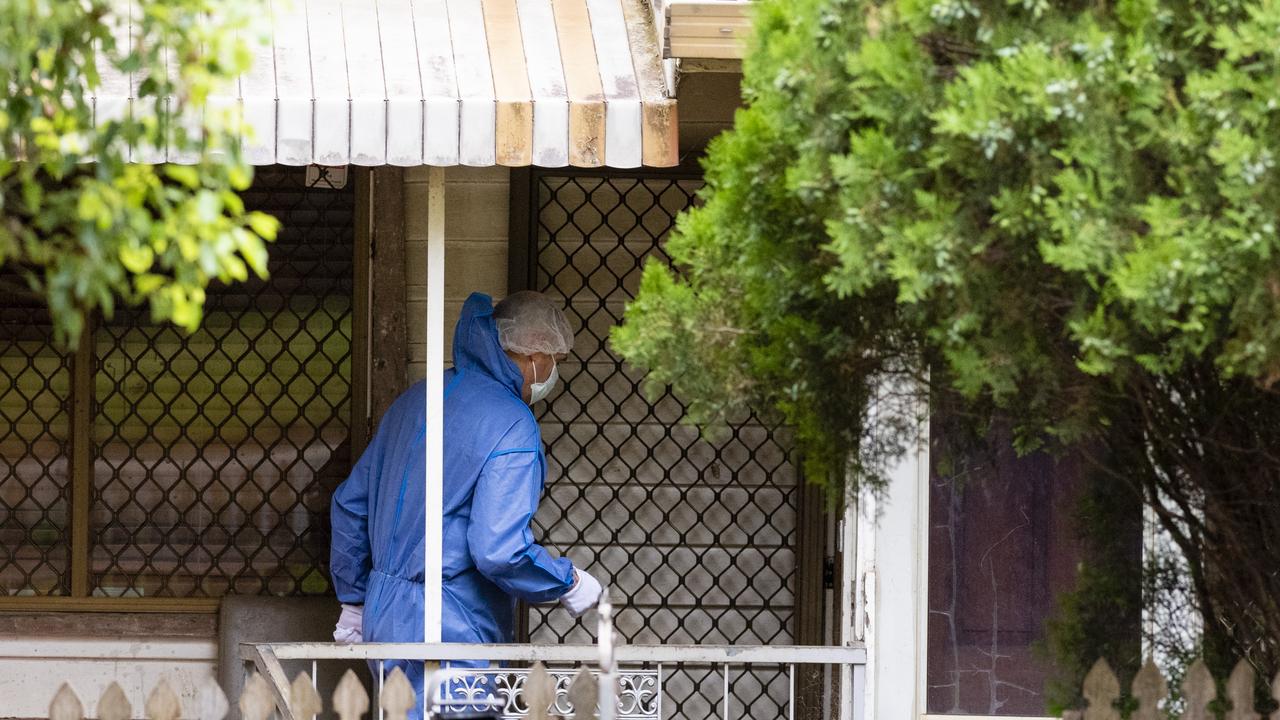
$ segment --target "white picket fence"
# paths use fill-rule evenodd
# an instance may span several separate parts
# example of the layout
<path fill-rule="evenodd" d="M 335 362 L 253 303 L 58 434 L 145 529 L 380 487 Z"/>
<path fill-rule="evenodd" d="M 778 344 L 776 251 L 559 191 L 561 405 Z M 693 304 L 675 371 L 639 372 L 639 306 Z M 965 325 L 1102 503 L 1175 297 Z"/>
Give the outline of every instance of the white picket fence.
<path fill-rule="evenodd" d="M 529 720 L 551 720 L 554 716 L 570 720 L 595 720 L 597 716 L 598 684 L 595 675 L 584 667 L 580 669 L 568 685 L 567 698 L 557 694 L 557 681 L 540 662 L 535 664 L 522 679 L 520 701 Z M 230 707 L 227 696 L 215 682 L 205 685 L 192 707 L 183 708 L 178 696 L 165 681 L 161 680 L 147 698 L 144 710 L 148 720 L 223 720 Z M 383 720 L 407 720 L 416 703 L 415 690 L 398 666 L 387 677 L 378 696 Z M 370 694 L 353 672 L 348 670 L 333 693 L 329 708 L 340 720 L 359 720 L 371 710 Z M 237 702 L 243 720 L 268 720 L 277 710 L 276 699 L 267 681 L 255 671 L 250 677 Z M 311 677 L 303 671 L 296 676 L 289 688 L 288 707 L 296 720 L 312 720 L 327 710 Z M 122 688 L 114 682 L 105 688 L 98 700 L 93 716 L 100 720 L 129 720 L 134 717 L 133 708 Z M 88 716 L 83 702 L 68 682 L 64 683 L 51 701 L 48 720 L 85 720 Z M 475 705 L 474 697 L 468 704 Z"/>
<path fill-rule="evenodd" d="M 1113 670 L 1104 659 L 1099 659 L 1084 680 L 1083 693 L 1087 703 L 1086 709 L 1065 712 L 1062 720 L 1121 720 L 1121 715 L 1115 706 L 1121 695 L 1121 686 Z M 1163 705 L 1169 694 L 1167 682 L 1153 662 L 1148 660 L 1131 682 L 1131 696 L 1139 706 L 1129 716 L 1129 720 L 1163 720 L 1167 717 Z M 1215 680 L 1202 660 L 1196 660 L 1188 669 L 1181 685 L 1184 707 L 1179 720 L 1212 720 L 1217 717 L 1208 707 L 1218 698 Z M 1222 720 L 1261 720 L 1262 716 L 1256 711 L 1255 694 L 1256 673 L 1250 665 L 1242 660 L 1235 667 L 1226 683 L 1226 700 L 1230 706 Z M 1280 703 L 1280 671 L 1270 684 L 1271 697 Z M 1269 720 L 1280 720 L 1280 709 L 1270 713 Z"/>

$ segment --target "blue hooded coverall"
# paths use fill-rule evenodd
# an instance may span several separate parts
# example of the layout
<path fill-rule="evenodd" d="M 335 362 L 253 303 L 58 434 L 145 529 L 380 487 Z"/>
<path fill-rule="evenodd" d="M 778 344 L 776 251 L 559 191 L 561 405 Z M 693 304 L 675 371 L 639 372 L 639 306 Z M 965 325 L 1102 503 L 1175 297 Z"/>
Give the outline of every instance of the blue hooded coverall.
<path fill-rule="evenodd" d="M 529 528 L 545 482 L 545 459 L 537 421 L 522 399 L 523 375 L 501 348 L 489 296 L 473 292 L 464 305 L 453 337 L 454 368 L 445 372 L 443 456 L 443 583 L 442 636 L 443 642 L 494 643 L 513 642 L 515 599 L 536 603 L 554 601 L 572 589 L 573 564 L 566 558 L 555 558 L 534 541 Z M 340 603 L 364 605 L 362 636 L 366 642 L 421 642 L 423 638 L 423 577 L 425 444 L 425 390 L 421 381 L 396 400 L 383 418 L 373 440 L 348 477 L 334 492 L 331 509 L 332 532 L 331 573 Z M 420 662 L 388 661 L 386 671 L 399 665 L 414 685 L 421 709 L 423 668 Z"/>

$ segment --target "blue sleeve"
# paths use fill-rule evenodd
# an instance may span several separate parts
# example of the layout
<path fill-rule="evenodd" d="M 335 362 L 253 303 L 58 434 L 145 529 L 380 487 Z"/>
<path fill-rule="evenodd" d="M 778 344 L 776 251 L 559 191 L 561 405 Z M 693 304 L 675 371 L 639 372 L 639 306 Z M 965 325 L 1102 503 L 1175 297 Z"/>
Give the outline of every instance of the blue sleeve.
<path fill-rule="evenodd" d="M 364 604 L 368 578 L 372 565 L 369 525 L 369 498 L 370 482 L 376 482 L 382 448 L 382 433 L 380 429 L 357 463 L 350 475 L 335 491 L 331 503 L 331 526 L 332 532 L 330 566 L 332 579 L 339 602 L 350 604 Z"/>
<path fill-rule="evenodd" d="M 573 566 L 567 558 L 555 558 L 533 540 L 530 524 L 538 505 L 544 478 L 543 462 L 538 447 L 498 450 L 488 458 L 482 470 L 473 496 L 468 541 L 471 554 L 479 571 L 507 593 L 529 602 L 537 603 L 553 601 L 569 591 L 573 583 Z"/>

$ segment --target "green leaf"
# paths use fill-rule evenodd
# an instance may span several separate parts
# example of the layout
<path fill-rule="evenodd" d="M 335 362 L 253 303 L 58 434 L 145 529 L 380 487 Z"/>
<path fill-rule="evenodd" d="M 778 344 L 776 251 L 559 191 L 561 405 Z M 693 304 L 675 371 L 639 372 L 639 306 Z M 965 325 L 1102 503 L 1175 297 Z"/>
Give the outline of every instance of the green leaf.
<path fill-rule="evenodd" d="M 60 342 L 75 339 L 84 313 L 112 313 L 119 302 L 148 304 L 157 321 L 171 321 L 189 328 L 200 321 L 205 286 L 216 278 L 247 278 L 247 261 L 228 233 L 233 229 L 268 225 L 250 216 L 235 193 L 246 189 L 253 174 L 235 152 L 209 152 L 198 165 L 151 167 L 129 162 L 139 147 L 161 147 L 176 140 L 170 110 L 180 110 L 200 123 L 199 134 L 211 148 L 236 148 L 241 129 L 218 112 L 206 112 L 202 105 L 211 87 L 231 82 L 244 70 L 243 64 L 232 67 L 216 58 L 252 58 L 247 43 L 267 27 L 260 0 L 142 0 L 130 22 L 129 42 L 116 43 L 111 24 L 120 22 L 119 8 L 104 0 L 88 0 L 84 3 L 0 3 L 0 24 L 24 30 L 0 35 L 0 66 L 11 81 L 0 107 L 0 212 L 0 253 L 7 264 L 29 269 L 45 299 Z M 135 92 L 134 111 L 109 121 L 94 96 L 102 94 L 99 64 L 144 77 Z M 248 252 L 265 272 L 264 252 L 250 244 Z"/>
<path fill-rule="evenodd" d="M 134 274 L 142 274 L 151 268 L 154 262 L 154 254 L 151 248 L 146 246 L 127 246 L 120 247 L 120 259 L 125 269 Z"/>
<path fill-rule="evenodd" d="M 165 166 L 165 172 L 168 177 L 188 188 L 194 189 L 200 187 L 200 177 L 198 172 L 195 167 L 180 165 L 170 164 Z"/>
<path fill-rule="evenodd" d="M 279 220 L 275 217 L 266 213 L 256 211 L 246 214 L 246 219 L 253 232 L 264 240 L 275 240 L 280 224 Z"/>
<path fill-rule="evenodd" d="M 149 296 L 158 291 L 168 283 L 168 279 L 160 275 L 149 273 L 144 273 L 137 275 L 134 279 L 134 289 L 139 296 Z"/>

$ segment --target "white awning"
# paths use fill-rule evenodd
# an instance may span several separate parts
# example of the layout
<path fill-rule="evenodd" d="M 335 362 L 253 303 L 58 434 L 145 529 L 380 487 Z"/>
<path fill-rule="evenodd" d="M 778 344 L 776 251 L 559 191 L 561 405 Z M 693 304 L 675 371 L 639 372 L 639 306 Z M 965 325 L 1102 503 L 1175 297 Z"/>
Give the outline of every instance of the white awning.
<path fill-rule="evenodd" d="M 611 167 L 670 166 L 678 164 L 676 104 L 668 95 L 662 68 L 661 47 L 648 0 L 271 0 L 271 42 L 258 48 L 253 68 L 239 79 L 232 95 L 210 98 L 213 106 L 239 106 L 255 132 L 246 139 L 246 157 L 252 164 L 543 166 Z M 118 116 L 132 107 L 134 78 L 105 74 L 94 104 L 98 117 Z M 136 152 L 138 162 L 184 162 L 184 158 L 160 149 Z"/>

